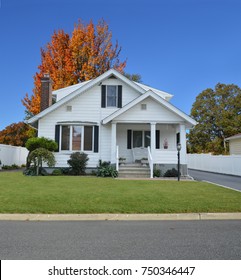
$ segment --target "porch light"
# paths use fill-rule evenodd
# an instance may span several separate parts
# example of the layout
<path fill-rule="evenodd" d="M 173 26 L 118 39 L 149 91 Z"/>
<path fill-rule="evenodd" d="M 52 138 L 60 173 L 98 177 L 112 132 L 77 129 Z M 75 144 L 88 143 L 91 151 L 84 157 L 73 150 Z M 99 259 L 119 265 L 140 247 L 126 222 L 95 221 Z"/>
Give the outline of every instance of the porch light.
<path fill-rule="evenodd" d="M 181 144 L 179 143 L 177 144 L 177 148 L 178 154 L 177 152 L 178 162 L 178 181 L 180 181 L 180 156 Z"/>

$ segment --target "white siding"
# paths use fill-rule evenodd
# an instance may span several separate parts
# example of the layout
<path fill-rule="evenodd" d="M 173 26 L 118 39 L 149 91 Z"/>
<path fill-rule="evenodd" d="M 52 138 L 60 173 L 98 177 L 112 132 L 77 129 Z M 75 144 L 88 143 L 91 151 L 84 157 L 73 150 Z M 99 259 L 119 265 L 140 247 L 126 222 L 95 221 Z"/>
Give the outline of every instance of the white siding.
<path fill-rule="evenodd" d="M 230 155 L 241 155 L 241 139 L 231 139 L 233 140 L 229 140 Z"/>
<path fill-rule="evenodd" d="M 99 153 L 89 153 L 90 160 L 88 166 L 93 166 L 95 167 L 98 163 L 99 159 L 106 161 L 110 161 L 111 151 L 111 126 L 101 126 L 100 123 L 102 119 L 120 108 L 101 108 L 101 86 L 95 86 L 88 91 L 84 93 L 60 107 L 39 120 L 38 136 L 41 137 L 43 136 L 55 140 L 55 125 L 60 122 L 65 122 L 67 121 L 72 122 L 76 121 L 83 122 L 93 122 L 100 126 L 99 135 Z M 118 79 L 108 79 L 102 82 L 103 85 L 122 85 L 122 104 L 123 106 L 128 103 L 135 98 L 139 96 L 137 92 Z M 57 166 L 66 166 L 66 162 L 69 158 L 69 154 L 60 153 L 56 154 Z M 72 111 L 70 112 L 67 111 L 67 106 L 72 106 Z"/>
<path fill-rule="evenodd" d="M 176 163 L 177 159 L 176 144 L 176 125 L 160 124 L 156 124 L 156 130 L 160 130 L 160 149 L 155 150 L 154 161 L 156 163 Z M 133 162 L 132 150 L 127 148 L 127 130 L 132 130 L 151 131 L 150 124 L 117 124 L 117 144 L 119 147 L 119 157 L 123 157 L 126 158 L 126 162 Z M 163 145 L 164 139 L 168 139 L 168 149 L 164 149 Z"/>
<path fill-rule="evenodd" d="M 134 99 L 141 95 L 133 89 L 121 81 L 117 79 L 108 79 L 102 82 L 103 85 L 122 85 L 122 106 L 124 106 L 129 103 Z M 101 111 L 101 117 L 100 115 L 101 120 L 105 118 L 116 111 L 120 109 L 118 108 L 102 108 Z M 99 89 L 100 91 L 100 86 Z"/>
<path fill-rule="evenodd" d="M 144 100 L 139 104 L 136 105 L 132 108 L 131 109 L 115 118 L 115 121 L 134 121 L 138 122 L 142 121 L 146 122 L 148 119 L 148 122 L 154 121 L 163 122 L 179 122 L 184 120 L 179 116 L 177 115 L 156 102 L 150 97 L 148 97 L 148 98 Z M 146 110 L 142 110 L 141 108 L 141 104 L 145 104 L 146 104 Z"/>

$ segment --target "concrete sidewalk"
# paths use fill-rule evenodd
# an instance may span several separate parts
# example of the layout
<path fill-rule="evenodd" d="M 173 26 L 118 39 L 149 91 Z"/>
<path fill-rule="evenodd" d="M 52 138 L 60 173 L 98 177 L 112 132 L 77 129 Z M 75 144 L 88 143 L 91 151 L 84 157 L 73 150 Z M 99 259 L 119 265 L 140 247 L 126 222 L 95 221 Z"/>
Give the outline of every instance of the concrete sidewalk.
<path fill-rule="evenodd" d="M 178 214 L 0 214 L 0 220 L 16 221 L 98 221 L 102 220 L 123 221 L 151 221 L 158 220 L 162 221 L 167 220 L 224 220 L 241 220 L 241 213 L 182 213 Z"/>

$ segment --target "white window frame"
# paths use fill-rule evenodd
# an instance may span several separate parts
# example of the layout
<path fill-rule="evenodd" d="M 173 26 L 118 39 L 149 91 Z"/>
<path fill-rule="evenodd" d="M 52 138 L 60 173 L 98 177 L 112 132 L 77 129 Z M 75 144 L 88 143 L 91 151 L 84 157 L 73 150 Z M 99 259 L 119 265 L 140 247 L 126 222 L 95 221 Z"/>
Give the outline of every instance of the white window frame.
<path fill-rule="evenodd" d="M 84 152 L 93 152 L 94 148 L 94 126 L 90 125 L 79 125 L 71 124 L 68 124 L 64 125 L 60 125 L 60 131 L 59 138 L 60 136 L 59 142 L 60 152 L 79 152 L 77 151 Z M 73 132 L 73 128 L 74 126 L 78 126 L 81 127 L 81 134 L 82 138 L 81 141 L 81 145 L 80 150 L 73 150 L 72 143 Z M 84 150 L 84 128 L 85 126 L 89 126 L 92 127 L 92 149 L 90 150 Z M 62 127 L 64 126 L 68 126 L 70 127 L 69 144 L 69 150 L 62 150 Z"/>
<path fill-rule="evenodd" d="M 106 107 L 109 108 L 116 108 L 118 104 L 118 86 L 116 85 L 106 85 Z M 116 91 L 115 92 L 115 105 L 113 106 L 109 106 L 108 103 L 108 87 L 115 87 Z"/>
<path fill-rule="evenodd" d="M 134 149 L 134 132 L 141 131 L 142 133 L 142 146 L 139 148 L 148 148 L 146 147 L 145 146 L 145 132 L 149 132 L 151 134 L 150 130 L 132 130 L 132 146 Z"/>

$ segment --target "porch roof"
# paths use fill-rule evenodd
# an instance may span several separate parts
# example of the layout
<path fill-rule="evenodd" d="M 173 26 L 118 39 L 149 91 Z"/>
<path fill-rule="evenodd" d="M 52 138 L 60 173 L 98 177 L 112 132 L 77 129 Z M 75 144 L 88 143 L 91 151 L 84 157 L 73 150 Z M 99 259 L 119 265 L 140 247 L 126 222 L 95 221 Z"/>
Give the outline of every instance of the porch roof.
<path fill-rule="evenodd" d="M 148 90 L 145 94 L 141 95 L 120 109 L 116 111 L 107 117 L 103 119 L 102 120 L 102 124 L 106 124 L 112 121 L 129 110 L 149 97 L 153 98 L 155 101 L 164 107 L 171 112 L 179 116 L 186 124 L 187 128 L 190 128 L 196 125 L 197 123 L 196 121 L 183 112 L 167 101 L 159 95 L 151 90 Z M 145 121 L 149 122 L 148 120 Z"/>

